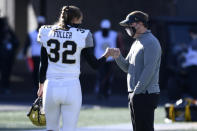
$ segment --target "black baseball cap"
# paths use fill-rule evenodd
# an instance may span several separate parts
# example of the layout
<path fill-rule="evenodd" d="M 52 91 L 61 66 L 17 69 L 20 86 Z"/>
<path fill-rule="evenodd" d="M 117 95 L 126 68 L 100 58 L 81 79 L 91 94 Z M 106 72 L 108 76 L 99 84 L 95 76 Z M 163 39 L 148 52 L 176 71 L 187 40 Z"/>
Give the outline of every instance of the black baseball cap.
<path fill-rule="evenodd" d="M 139 11 L 135 11 L 131 12 L 131 13 L 127 15 L 126 19 L 120 22 L 119 24 L 122 26 L 127 26 L 135 22 L 143 22 L 145 25 L 148 21 L 148 15 L 146 13 Z"/>

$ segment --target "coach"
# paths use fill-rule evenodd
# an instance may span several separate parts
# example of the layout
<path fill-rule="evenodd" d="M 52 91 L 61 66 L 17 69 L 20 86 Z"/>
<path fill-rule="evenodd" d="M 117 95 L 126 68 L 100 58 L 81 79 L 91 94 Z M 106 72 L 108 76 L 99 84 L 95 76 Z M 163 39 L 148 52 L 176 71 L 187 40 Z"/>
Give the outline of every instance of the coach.
<path fill-rule="evenodd" d="M 111 53 L 115 59 L 117 64 L 123 71 L 127 73 L 127 78 L 129 97 L 129 105 L 131 113 L 131 118 L 133 126 L 133 131 L 154 131 L 154 112 L 157 106 L 159 98 L 160 91 L 158 82 L 159 80 L 159 72 L 161 56 L 161 49 L 160 44 L 156 37 L 152 34 L 150 30 L 148 30 L 148 16 L 146 13 L 139 11 L 134 11 L 127 15 L 126 19 L 119 24 L 124 27 L 128 35 L 135 39 L 136 39 L 132 45 L 130 50 L 126 58 L 123 58 L 118 48 L 114 49 L 111 49 Z"/>

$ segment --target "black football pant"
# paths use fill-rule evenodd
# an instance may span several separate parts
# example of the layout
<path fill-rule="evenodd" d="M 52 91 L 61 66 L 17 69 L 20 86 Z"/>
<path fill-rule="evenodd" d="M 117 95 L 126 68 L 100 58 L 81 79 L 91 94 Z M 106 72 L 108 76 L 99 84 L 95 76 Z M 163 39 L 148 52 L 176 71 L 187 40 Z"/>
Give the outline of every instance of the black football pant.
<path fill-rule="evenodd" d="M 140 94 L 134 95 L 132 98 L 132 93 L 129 93 L 129 104 L 131 116 L 132 123 L 133 127 L 133 131 L 154 131 L 154 112 L 157 106 L 159 98 L 159 94 L 147 94 L 149 93 L 144 94 Z"/>

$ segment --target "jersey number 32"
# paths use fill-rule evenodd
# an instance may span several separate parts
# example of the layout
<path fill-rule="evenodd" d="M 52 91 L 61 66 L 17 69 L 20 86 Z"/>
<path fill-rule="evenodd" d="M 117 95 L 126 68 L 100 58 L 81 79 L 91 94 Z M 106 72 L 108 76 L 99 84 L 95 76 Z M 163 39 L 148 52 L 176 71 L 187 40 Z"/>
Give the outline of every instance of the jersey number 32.
<path fill-rule="evenodd" d="M 65 41 L 63 44 L 63 48 L 67 48 L 70 44 L 71 48 L 71 50 L 65 50 L 62 54 L 62 63 L 69 64 L 73 64 L 77 61 L 74 59 L 69 59 L 68 60 L 67 55 L 74 55 L 76 51 L 77 46 L 75 42 L 73 41 Z M 60 48 L 60 42 L 58 40 L 54 39 L 49 39 L 51 40 L 47 41 L 47 46 L 51 47 L 54 44 L 55 46 L 52 50 L 52 47 L 50 50 L 50 54 L 48 54 L 48 57 L 51 62 L 55 62 L 55 64 L 58 60 L 59 62 L 60 56 L 59 52 Z M 52 56 L 53 53 L 53 58 Z"/>

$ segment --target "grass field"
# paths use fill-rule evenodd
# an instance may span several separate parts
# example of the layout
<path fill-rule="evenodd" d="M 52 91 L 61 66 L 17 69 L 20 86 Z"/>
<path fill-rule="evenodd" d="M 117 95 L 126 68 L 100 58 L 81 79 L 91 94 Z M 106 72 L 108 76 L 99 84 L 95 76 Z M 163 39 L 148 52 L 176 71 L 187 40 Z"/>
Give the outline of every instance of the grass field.
<path fill-rule="evenodd" d="M 106 125 L 114 124 L 129 123 L 130 121 L 130 116 L 128 108 L 108 108 L 95 107 L 91 108 L 85 108 L 81 110 L 79 119 L 78 124 L 79 127 L 86 126 Z M 28 118 L 26 116 L 28 109 L 24 109 L 26 110 L 14 111 L 0 111 L 0 128 L 36 128 L 36 127 L 32 125 Z M 156 112 L 157 115 L 156 120 L 157 123 L 161 123 L 162 122 L 164 117 L 164 113 L 162 108 L 158 108 Z"/>
<path fill-rule="evenodd" d="M 128 108 L 108 108 L 94 107 L 92 108 L 85 108 L 81 110 L 78 125 L 79 127 L 84 126 L 107 125 L 114 124 L 129 123 L 130 121 L 130 116 Z M 0 128 L 35 128 L 26 116 L 28 109 L 27 110 L 15 111 L 0 111 Z M 162 123 L 163 121 L 164 116 L 164 112 L 162 108 L 158 108 L 156 111 L 156 123 Z"/>
<path fill-rule="evenodd" d="M 78 127 L 94 126 L 105 125 L 113 125 L 125 123 L 130 123 L 130 116 L 128 108 L 119 108 L 99 107 L 93 107 L 91 108 L 84 108 L 81 110 L 79 119 L 78 123 Z M 25 129 L 35 129 L 38 127 L 33 126 L 29 120 L 26 116 L 27 112 L 28 112 L 28 108 L 23 110 L 17 111 L 16 110 L 10 111 L 0 111 L 0 130 L 2 130 L 6 131 L 10 129 L 12 130 Z M 156 111 L 155 119 L 155 123 L 164 123 L 164 119 L 165 115 L 164 109 L 161 107 L 159 107 Z"/>

